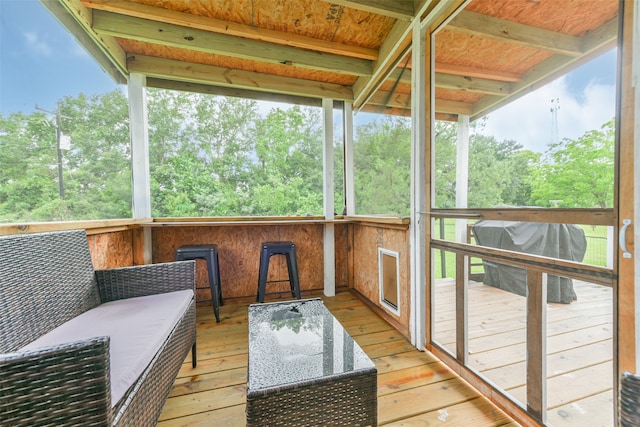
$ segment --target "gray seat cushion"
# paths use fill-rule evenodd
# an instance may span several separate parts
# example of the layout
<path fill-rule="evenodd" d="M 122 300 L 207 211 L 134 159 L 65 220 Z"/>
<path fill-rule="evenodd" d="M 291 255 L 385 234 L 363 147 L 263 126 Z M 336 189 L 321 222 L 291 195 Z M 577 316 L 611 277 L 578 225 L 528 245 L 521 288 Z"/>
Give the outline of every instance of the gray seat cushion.
<path fill-rule="evenodd" d="M 149 364 L 187 309 L 193 297 L 193 290 L 183 290 L 176 292 L 119 300 L 103 304 L 76 317 L 27 345 L 22 350 L 34 349 L 101 336 L 110 336 L 110 353 L 111 397 L 112 406 L 116 405 Z"/>

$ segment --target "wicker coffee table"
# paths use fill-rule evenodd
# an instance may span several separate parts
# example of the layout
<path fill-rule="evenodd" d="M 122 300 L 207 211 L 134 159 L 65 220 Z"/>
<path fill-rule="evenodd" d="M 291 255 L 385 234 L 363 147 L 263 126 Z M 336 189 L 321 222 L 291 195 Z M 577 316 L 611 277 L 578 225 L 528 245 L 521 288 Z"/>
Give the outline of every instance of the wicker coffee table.
<path fill-rule="evenodd" d="M 249 307 L 249 355 L 246 414 L 248 426 L 324 426 L 329 425 L 362 426 L 377 424 L 377 371 L 375 365 L 328 310 L 320 298 L 264 304 L 254 304 Z"/>

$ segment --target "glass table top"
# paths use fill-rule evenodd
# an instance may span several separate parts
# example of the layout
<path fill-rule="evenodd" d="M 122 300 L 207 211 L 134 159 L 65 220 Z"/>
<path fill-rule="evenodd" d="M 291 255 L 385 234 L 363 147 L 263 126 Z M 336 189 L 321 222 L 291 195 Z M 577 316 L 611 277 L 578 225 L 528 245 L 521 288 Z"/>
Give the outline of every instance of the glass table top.
<path fill-rule="evenodd" d="M 249 308 L 249 361 L 248 390 L 255 390 L 311 380 L 317 378 L 367 369 L 374 369 L 375 365 L 318 298 L 302 300 L 252 305 Z"/>

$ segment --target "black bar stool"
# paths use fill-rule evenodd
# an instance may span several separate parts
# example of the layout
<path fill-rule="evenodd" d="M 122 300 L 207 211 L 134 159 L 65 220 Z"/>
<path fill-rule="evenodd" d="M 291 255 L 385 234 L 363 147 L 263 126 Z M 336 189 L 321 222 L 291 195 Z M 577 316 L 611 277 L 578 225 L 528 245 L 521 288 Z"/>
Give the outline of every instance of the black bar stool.
<path fill-rule="evenodd" d="M 199 245 L 191 245 L 183 246 L 177 249 L 175 255 L 175 260 L 178 261 L 200 259 L 206 260 L 209 281 L 212 298 L 204 300 L 197 300 L 197 302 L 212 301 L 213 308 L 217 323 L 220 322 L 219 310 L 219 306 L 223 304 L 220 276 L 218 252 L 215 244 L 201 244 Z M 207 289 L 205 288 L 196 288 L 199 289 Z"/>
<path fill-rule="evenodd" d="M 263 303 L 266 292 L 266 287 L 267 283 L 280 282 L 289 282 L 292 296 L 301 300 L 295 244 L 289 241 L 277 241 L 275 242 L 263 242 L 260 257 L 258 288 L 257 302 Z M 274 255 L 283 255 L 286 257 L 289 279 L 284 280 L 267 281 L 270 258 Z M 281 292 L 272 292 L 269 294 L 275 294 Z"/>

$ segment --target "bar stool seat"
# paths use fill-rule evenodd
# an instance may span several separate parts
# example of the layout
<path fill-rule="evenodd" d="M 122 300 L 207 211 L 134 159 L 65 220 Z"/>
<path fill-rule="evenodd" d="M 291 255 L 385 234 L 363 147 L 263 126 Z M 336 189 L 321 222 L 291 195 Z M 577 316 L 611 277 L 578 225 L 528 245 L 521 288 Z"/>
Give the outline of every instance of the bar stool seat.
<path fill-rule="evenodd" d="M 289 282 L 292 295 L 294 298 L 301 299 L 296 252 L 296 248 L 294 243 L 289 241 L 274 241 L 270 242 L 263 242 L 261 247 L 259 273 L 257 302 L 263 303 L 266 294 L 266 287 L 267 283 L 282 282 Z M 270 260 L 273 255 L 282 255 L 286 257 L 288 272 L 288 280 L 279 280 L 267 281 Z M 278 294 L 282 292 L 271 292 L 268 294 Z"/>
<path fill-rule="evenodd" d="M 176 251 L 174 260 L 179 261 L 199 259 L 203 259 L 206 261 L 209 283 L 209 287 L 211 291 L 212 299 L 197 300 L 197 302 L 212 301 L 213 308 L 217 323 L 220 322 L 219 306 L 223 304 L 220 276 L 218 251 L 216 244 L 200 244 L 196 245 L 187 245 L 179 247 Z M 196 288 L 199 289 L 207 289 L 205 288 Z"/>

